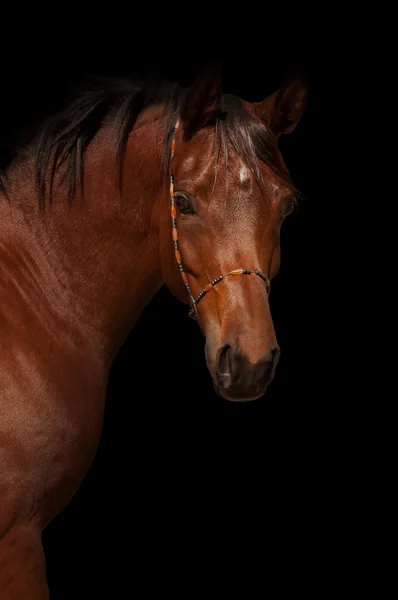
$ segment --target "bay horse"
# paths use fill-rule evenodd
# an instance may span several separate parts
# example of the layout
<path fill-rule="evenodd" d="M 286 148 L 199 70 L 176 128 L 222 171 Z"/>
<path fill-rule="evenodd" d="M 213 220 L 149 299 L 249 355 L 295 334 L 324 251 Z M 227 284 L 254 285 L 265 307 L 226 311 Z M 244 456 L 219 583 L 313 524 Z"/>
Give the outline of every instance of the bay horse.
<path fill-rule="evenodd" d="M 206 338 L 205 359 L 217 393 L 231 401 L 248 401 L 262 396 L 273 377 L 280 354 L 267 300 L 272 278 L 278 273 L 280 258 L 280 225 L 296 204 L 298 195 L 278 147 L 278 136 L 292 132 L 303 114 L 309 89 L 304 78 L 296 75 L 263 101 L 250 103 L 222 91 L 219 70 L 209 67 L 186 89 L 172 83 L 158 86 L 122 81 L 92 87 L 43 125 L 39 133 L 0 175 L 0 466 L 0 596 L 2 600 L 42 600 L 49 597 L 41 536 L 42 529 L 68 504 L 92 463 L 101 434 L 108 375 L 114 358 L 146 305 L 163 283 L 189 308 Z"/>

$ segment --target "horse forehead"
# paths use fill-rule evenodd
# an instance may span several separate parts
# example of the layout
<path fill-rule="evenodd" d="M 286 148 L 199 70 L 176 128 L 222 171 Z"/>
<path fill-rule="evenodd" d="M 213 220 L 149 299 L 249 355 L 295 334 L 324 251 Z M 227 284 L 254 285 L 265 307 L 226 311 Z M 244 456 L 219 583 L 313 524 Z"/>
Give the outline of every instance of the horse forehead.
<path fill-rule="evenodd" d="M 215 173 L 215 158 L 211 153 L 206 151 L 199 153 L 196 151 L 185 152 L 185 155 L 181 157 L 180 168 L 182 175 L 195 181 L 202 182 L 206 180 Z"/>
<path fill-rule="evenodd" d="M 200 177 L 201 176 L 205 178 L 209 174 L 214 173 L 215 167 L 215 158 L 208 153 L 199 154 L 192 152 L 183 157 L 181 164 L 182 170 L 186 173 Z M 234 179 L 236 179 L 236 172 L 238 181 L 242 186 L 244 188 L 252 182 L 252 175 L 250 170 L 245 163 L 241 159 L 234 157 L 233 164 L 233 171 L 235 171 Z M 222 161 L 220 161 L 220 165 L 222 168 Z"/>
<path fill-rule="evenodd" d="M 182 170 L 187 172 L 191 172 L 195 170 L 198 166 L 198 156 L 193 153 L 189 155 L 184 157 L 183 158 L 181 165 Z"/>

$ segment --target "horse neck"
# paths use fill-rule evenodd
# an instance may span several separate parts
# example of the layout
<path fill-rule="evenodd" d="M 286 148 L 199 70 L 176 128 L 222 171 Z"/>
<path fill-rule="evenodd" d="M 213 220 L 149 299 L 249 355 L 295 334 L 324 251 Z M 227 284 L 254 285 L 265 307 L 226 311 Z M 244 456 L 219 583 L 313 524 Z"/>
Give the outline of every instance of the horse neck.
<path fill-rule="evenodd" d="M 146 305 L 162 284 L 162 277 L 159 250 L 159 212 L 164 182 L 161 165 L 162 128 L 156 120 L 147 115 L 138 124 L 129 138 L 124 161 L 123 194 L 119 193 L 116 182 L 115 151 L 110 126 L 104 127 L 86 151 L 84 173 L 84 195 L 78 192 L 69 211 L 66 188 L 60 187 L 55 191 L 53 204 L 40 211 L 34 190 L 33 167 L 18 166 L 11 175 L 10 202 L 0 201 L 0 214 L 4 225 L 0 225 L 0 254 L 9 258 L 0 262 L 0 286 L 7 292 L 7 281 L 17 278 L 21 298 L 33 308 L 39 322 L 52 322 L 53 335 L 57 335 L 57 322 L 80 344 L 85 343 L 93 351 L 101 354 L 100 360 L 111 361 Z"/>

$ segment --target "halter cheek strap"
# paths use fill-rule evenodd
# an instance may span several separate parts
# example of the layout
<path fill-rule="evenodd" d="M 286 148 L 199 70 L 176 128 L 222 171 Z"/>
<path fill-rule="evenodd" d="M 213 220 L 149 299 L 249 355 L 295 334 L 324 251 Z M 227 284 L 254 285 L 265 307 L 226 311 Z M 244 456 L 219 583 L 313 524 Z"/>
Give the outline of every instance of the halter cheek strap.
<path fill-rule="evenodd" d="M 174 247 L 174 252 L 177 264 L 180 271 L 183 282 L 187 290 L 191 306 L 191 309 L 188 314 L 190 317 L 199 321 L 199 316 L 197 306 L 201 299 L 219 283 L 228 276 L 249 275 L 253 274 L 258 276 L 265 282 L 268 294 L 270 290 L 270 279 L 259 270 L 243 269 L 244 268 L 235 269 L 218 277 L 207 284 L 199 293 L 195 298 L 193 295 L 188 280 L 188 278 L 183 266 L 180 253 L 176 217 L 177 219 L 177 213 L 174 196 L 174 178 L 171 169 L 171 162 L 175 152 L 176 144 L 176 135 L 179 125 L 179 121 L 177 121 L 175 126 L 173 138 L 171 144 L 171 150 L 169 166 L 170 186 L 170 207 L 172 230 L 172 236 Z"/>
<path fill-rule="evenodd" d="M 177 121 L 175 126 L 174 135 L 171 143 L 170 168 L 169 174 L 170 176 L 170 206 L 172 230 L 172 236 L 174 247 L 174 252 L 177 264 L 181 274 L 183 282 L 187 290 L 191 306 L 191 309 L 189 315 L 198 320 L 199 318 L 194 297 L 193 297 L 186 273 L 185 272 L 181 259 L 181 255 L 179 249 L 179 243 L 176 219 L 177 213 L 175 205 L 174 192 L 174 178 L 171 169 L 171 162 L 175 152 L 176 142 L 175 136 L 179 125 L 179 121 Z"/>

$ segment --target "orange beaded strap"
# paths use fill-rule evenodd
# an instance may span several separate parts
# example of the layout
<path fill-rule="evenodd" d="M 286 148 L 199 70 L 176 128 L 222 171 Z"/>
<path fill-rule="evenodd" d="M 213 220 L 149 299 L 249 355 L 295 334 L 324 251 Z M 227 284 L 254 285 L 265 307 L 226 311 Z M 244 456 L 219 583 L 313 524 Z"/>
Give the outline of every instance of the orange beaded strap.
<path fill-rule="evenodd" d="M 183 282 L 187 290 L 190 301 L 191 307 L 189 314 L 192 318 L 198 320 L 198 314 L 195 301 L 181 260 L 181 255 L 179 249 L 178 233 L 176 219 L 177 214 L 175 205 L 174 192 L 174 178 L 171 169 L 171 162 L 175 152 L 176 143 L 175 134 L 179 125 L 178 119 L 175 126 L 174 135 L 171 143 L 170 166 L 170 193 L 171 205 L 170 210 L 171 214 L 172 236 L 174 247 L 174 252 L 177 264 L 181 274 Z"/>
<path fill-rule="evenodd" d="M 198 295 L 193 300 L 195 308 L 199 302 L 207 293 L 213 289 L 213 287 L 228 276 L 245 275 L 249 275 L 254 274 L 261 278 L 266 284 L 267 288 L 267 293 L 269 293 L 270 283 L 269 278 L 262 273 L 261 271 L 257 270 L 244 269 L 240 268 L 241 269 L 236 269 L 223 275 L 221 275 L 205 286 Z M 192 309 L 189 314 L 192 318 Z"/>
<path fill-rule="evenodd" d="M 199 320 L 197 305 L 202 298 L 227 276 L 248 275 L 254 274 L 261 278 L 266 284 L 268 294 L 270 286 L 270 281 L 268 277 L 258 270 L 242 269 L 244 268 L 235 269 L 223 275 L 219 276 L 204 287 L 195 298 L 193 297 L 186 273 L 183 266 L 180 253 L 176 218 L 177 214 L 174 197 L 174 178 L 171 169 L 171 161 L 174 155 L 176 145 L 175 134 L 179 125 L 178 120 L 175 125 L 174 136 L 171 143 L 170 166 L 170 194 L 171 206 L 170 210 L 171 214 L 172 236 L 176 261 L 182 277 L 183 282 L 187 290 L 190 299 L 191 309 L 188 314 L 193 319 Z"/>

